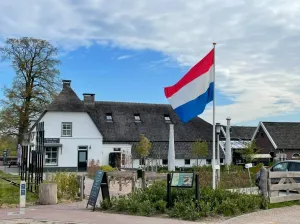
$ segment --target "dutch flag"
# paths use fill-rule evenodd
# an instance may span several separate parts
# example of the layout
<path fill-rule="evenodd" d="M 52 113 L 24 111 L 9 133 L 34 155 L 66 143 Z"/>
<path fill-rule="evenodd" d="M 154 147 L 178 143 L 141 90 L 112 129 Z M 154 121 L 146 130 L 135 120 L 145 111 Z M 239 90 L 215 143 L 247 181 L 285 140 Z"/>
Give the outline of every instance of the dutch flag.
<path fill-rule="evenodd" d="M 164 88 L 165 95 L 173 108 L 184 124 L 189 121 L 195 117 L 203 113 L 207 104 L 214 100 L 214 49 L 212 49 L 206 56 L 193 67 L 189 70 L 187 74 L 178 81 L 175 85 Z"/>

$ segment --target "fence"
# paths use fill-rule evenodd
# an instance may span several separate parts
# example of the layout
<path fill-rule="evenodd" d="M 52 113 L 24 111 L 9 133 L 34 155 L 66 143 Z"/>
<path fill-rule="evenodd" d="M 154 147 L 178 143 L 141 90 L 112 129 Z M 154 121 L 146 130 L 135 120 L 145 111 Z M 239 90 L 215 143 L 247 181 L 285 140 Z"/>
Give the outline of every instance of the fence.
<path fill-rule="evenodd" d="M 116 186 L 116 181 L 119 188 L 119 192 L 123 190 L 123 186 L 131 186 L 131 191 L 135 191 L 138 188 L 144 188 L 152 184 L 156 181 L 163 180 L 167 180 L 167 175 L 163 174 L 159 174 L 154 172 L 145 172 L 145 174 L 144 178 L 137 179 L 137 172 L 128 172 L 130 171 L 121 172 L 115 171 L 117 172 L 108 172 L 107 174 L 108 176 L 109 186 L 112 187 Z"/>
<path fill-rule="evenodd" d="M 260 172 L 261 173 L 260 178 L 260 186 L 262 195 L 269 197 L 270 203 L 276 203 L 296 200 L 300 200 L 300 172 L 272 172 L 268 171 L 263 167 Z"/>

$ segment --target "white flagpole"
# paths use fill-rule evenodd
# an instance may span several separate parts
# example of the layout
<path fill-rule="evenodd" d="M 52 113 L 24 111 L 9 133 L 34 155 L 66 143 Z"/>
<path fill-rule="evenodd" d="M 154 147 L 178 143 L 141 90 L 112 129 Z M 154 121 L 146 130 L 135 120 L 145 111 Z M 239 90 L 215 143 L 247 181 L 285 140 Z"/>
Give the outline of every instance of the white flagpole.
<path fill-rule="evenodd" d="M 214 56 L 213 73 L 214 88 L 213 93 L 214 91 L 213 96 L 213 144 L 212 161 L 213 177 L 212 188 L 215 189 L 216 187 L 216 171 L 215 167 L 216 155 L 216 138 L 215 121 L 215 111 L 216 93 L 216 86 L 215 69 L 215 47 L 216 43 L 213 43 L 214 52 Z"/>

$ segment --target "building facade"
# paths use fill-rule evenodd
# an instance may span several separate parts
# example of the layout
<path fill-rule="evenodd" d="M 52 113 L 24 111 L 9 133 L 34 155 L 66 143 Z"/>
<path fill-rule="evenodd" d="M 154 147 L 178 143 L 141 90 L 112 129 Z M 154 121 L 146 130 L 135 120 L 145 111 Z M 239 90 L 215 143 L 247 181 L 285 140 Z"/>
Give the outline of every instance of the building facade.
<path fill-rule="evenodd" d="M 252 140 L 256 141 L 256 144 L 260 150 L 260 154 L 266 154 L 270 155 L 272 160 L 279 154 L 286 154 L 286 159 L 295 159 L 300 160 L 300 138 L 299 134 L 300 128 L 300 122 L 260 122 L 256 130 L 253 135 Z"/>
<path fill-rule="evenodd" d="M 52 171 L 60 170 L 77 171 L 86 171 L 90 160 L 98 161 L 100 165 L 109 165 L 120 168 L 137 168 L 144 164 L 167 166 L 169 137 L 169 128 L 170 124 L 174 124 L 175 149 L 176 160 L 176 166 L 181 167 L 189 167 L 197 164 L 197 156 L 192 155 L 191 144 L 197 139 L 208 142 L 208 155 L 204 158 L 199 158 L 200 165 L 211 164 L 212 154 L 212 125 L 197 117 L 186 124 L 182 123 L 170 105 L 160 104 L 95 101 L 95 94 L 83 94 L 83 100 L 80 100 L 71 87 L 71 80 L 64 80 L 62 90 L 56 98 L 48 107 L 31 128 L 31 144 L 34 149 L 35 145 L 35 128 L 37 123 L 44 122 L 45 136 L 45 170 Z M 152 147 L 146 161 L 142 161 L 135 149 L 140 139 L 141 134 L 145 135 L 152 142 Z M 221 158 L 224 159 L 224 152 L 220 151 Z"/>

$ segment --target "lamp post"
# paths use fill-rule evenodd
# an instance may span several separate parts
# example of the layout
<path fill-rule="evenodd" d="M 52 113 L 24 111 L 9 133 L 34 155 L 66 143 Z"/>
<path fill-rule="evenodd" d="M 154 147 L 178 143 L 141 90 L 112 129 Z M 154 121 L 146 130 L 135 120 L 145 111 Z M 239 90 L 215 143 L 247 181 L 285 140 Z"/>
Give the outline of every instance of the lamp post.
<path fill-rule="evenodd" d="M 220 123 L 216 123 L 216 127 L 217 143 L 217 148 L 216 146 L 217 152 L 217 164 L 219 165 L 218 169 L 219 168 L 217 171 L 217 179 L 218 181 L 217 182 L 219 186 L 220 180 L 220 157 L 219 142 L 219 137 L 221 129 L 221 125 Z"/>

